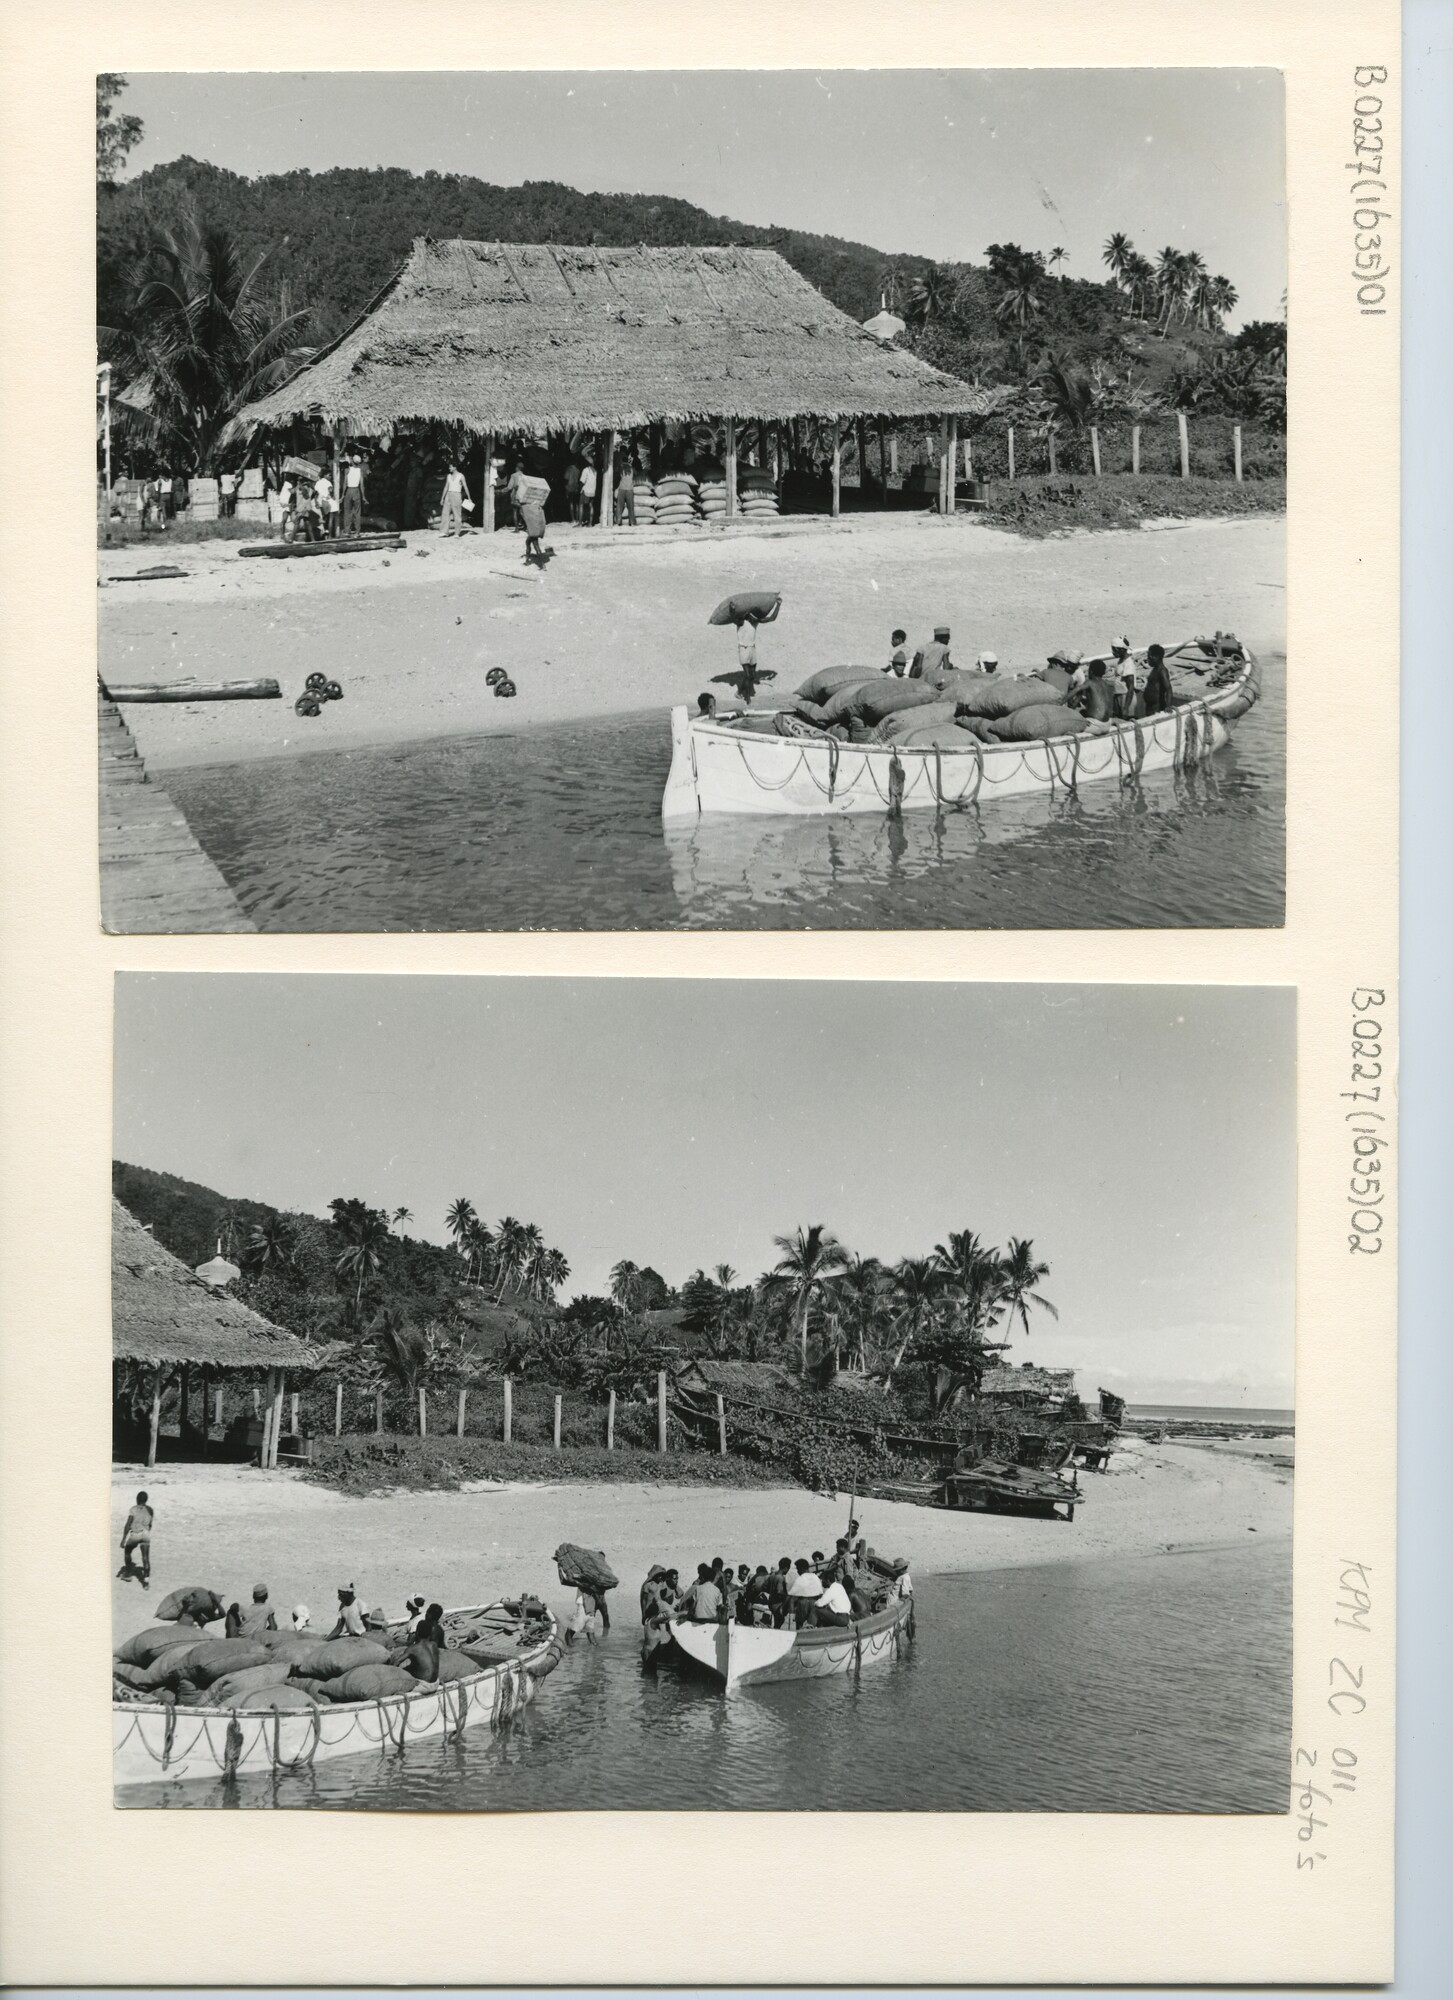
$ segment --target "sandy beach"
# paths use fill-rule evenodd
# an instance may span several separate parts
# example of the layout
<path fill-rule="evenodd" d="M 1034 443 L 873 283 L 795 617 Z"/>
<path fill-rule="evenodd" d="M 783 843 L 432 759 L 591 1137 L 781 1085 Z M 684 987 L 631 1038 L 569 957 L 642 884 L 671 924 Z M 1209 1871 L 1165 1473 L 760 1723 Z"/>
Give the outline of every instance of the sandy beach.
<path fill-rule="evenodd" d="M 394 1493 L 351 1499 L 298 1475 L 231 1466 L 178 1466 L 151 1470 L 118 1466 L 111 1481 L 113 1570 L 121 1525 L 136 1489 L 144 1485 L 156 1509 L 152 1589 L 113 1580 L 113 1623 L 118 1639 L 151 1624 L 153 1607 L 179 1585 L 204 1584 L 245 1603 L 255 1582 L 267 1582 L 273 1602 L 284 1610 L 306 1602 L 316 1623 L 333 1621 L 338 1584 L 354 1581 L 365 1603 L 396 1611 L 417 1590 L 454 1605 L 532 1589 L 562 1612 L 568 1605 L 549 1558 L 562 1539 L 603 1547 L 623 1582 L 616 1601 L 619 1622 L 637 1621 L 636 1589 L 651 1561 L 667 1558 L 682 1566 L 713 1555 L 765 1561 L 831 1546 L 846 1524 L 847 1496 L 832 1502 L 799 1489 L 728 1490 L 573 1482 L 503 1485 L 452 1494 Z M 1262 1543 L 1291 1534 L 1292 1492 L 1289 1439 L 1282 1457 L 1228 1454 L 1188 1443 L 1152 1445 L 1133 1440 L 1121 1446 L 1105 1475 L 1080 1475 L 1084 1501 L 1073 1523 L 949 1513 L 902 1504 L 867 1502 L 859 1509 L 868 1541 L 883 1554 L 909 1554 L 919 1576 L 1238 1546 L 1254 1531 Z"/>
<path fill-rule="evenodd" d="M 959 519 L 902 514 L 707 534 L 550 529 L 555 556 L 543 573 L 523 565 L 521 539 L 510 532 L 445 541 L 433 532 L 412 535 L 401 553 L 275 560 L 243 558 L 225 541 L 100 552 L 99 655 L 102 676 L 120 682 L 275 676 L 284 700 L 126 708 L 140 751 L 154 770 L 496 731 L 655 709 L 686 702 L 737 663 L 733 631 L 706 624 L 717 601 L 744 588 L 782 591 L 782 616 L 760 636 L 760 662 L 779 674 L 767 695 L 789 690 L 825 662 L 884 663 L 896 624 L 918 642 L 947 621 L 961 664 L 988 648 L 1008 667 L 1037 665 L 1054 645 L 1099 649 L 1124 630 L 1135 643 L 1172 642 L 1215 627 L 1234 629 L 1258 652 L 1285 651 L 1284 516 L 1151 524 L 1135 532 L 1079 532 L 1039 542 Z M 346 697 L 309 722 L 291 704 L 315 669 L 341 681 Z M 501 665 L 519 689 L 514 700 L 495 699 L 484 675 Z M 157 562 L 184 568 L 183 579 L 118 582 Z"/>

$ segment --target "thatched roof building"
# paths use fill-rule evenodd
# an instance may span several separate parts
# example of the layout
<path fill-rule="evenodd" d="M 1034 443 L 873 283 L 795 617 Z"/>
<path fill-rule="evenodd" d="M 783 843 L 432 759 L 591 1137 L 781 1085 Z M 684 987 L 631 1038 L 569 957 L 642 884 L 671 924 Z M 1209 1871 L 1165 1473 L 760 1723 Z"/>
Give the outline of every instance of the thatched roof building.
<path fill-rule="evenodd" d="M 282 431 L 297 420 L 347 428 L 353 434 L 387 439 L 397 428 L 432 422 L 480 436 L 539 436 L 568 429 L 630 431 L 668 420 L 832 418 L 934 419 L 986 413 L 998 399 L 883 343 L 829 302 L 773 250 L 740 248 L 583 248 L 420 238 L 403 268 L 343 334 L 241 415 L 242 425 Z"/>
<path fill-rule="evenodd" d="M 1000 1365 L 985 1370 L 979 1392 L 980 1399 L 1002 1399 L 1030 1402 L 1065 1400 L 1075 1393 L 1075 1377 L 1072 1369 L 1047 1369 L 1026 1363 L 1019 1366 Z"/>
<path fill-rule="evenodd" d="M 184 1363 L 215 1370 L 312 1372 L 322 1364 L 319 1351 L 271 1324 L 241 1302 L 210 1289 L 188 1266 L 160 1245 L 132 1213 L 113 1198 L 112 1285 L 113 1358 L 171 1371 Z"/>

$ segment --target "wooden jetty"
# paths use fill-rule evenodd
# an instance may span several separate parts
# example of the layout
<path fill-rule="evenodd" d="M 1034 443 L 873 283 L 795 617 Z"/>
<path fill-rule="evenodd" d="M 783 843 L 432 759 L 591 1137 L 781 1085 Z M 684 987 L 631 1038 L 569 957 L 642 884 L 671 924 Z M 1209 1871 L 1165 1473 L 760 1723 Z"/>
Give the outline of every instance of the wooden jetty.
<path fill-rule="evenodd" d="M 149 777 L 131 734 L 113 700 L 99 700 L 100 878 L 102 928 L 110 934 L 255 932 L 256 926 L 245 916 L 231 888 L 191 832 L 186 819 L 157 781 Z"/>

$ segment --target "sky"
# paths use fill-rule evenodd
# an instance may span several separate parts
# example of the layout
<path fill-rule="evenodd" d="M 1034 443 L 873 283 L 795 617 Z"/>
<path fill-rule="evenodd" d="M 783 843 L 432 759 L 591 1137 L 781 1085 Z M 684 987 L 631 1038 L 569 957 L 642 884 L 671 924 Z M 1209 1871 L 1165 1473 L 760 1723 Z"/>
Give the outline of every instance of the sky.
<path fill-rule="evenodd" d="M 892 253 L 982 262 L 989 242 L 1014 241 L 1030 249 L 1066 248 L 1068 276 L 1104 279 L 1103 241 L 1121 229 L 1150 257 L 1166 244 L 1199 251 L 1242 295 L 1232 320 L 1279 317 L 1286 280 L 1283 86 L 1276 70 L 1102 70 L 215 74 L 133 73 L 119 109 L 142 117 L 146 135 L 128 163 L 132 173 L 186 154 L 245 175 L 373 165 L 468 174 L 503 185 L 553 179 L 584 190 L 672 195 L 738 221 L 836 234 Z"/>
<path fill-rule="evenodd" d="M 1077 1369 L 1083 1394 L 1105 1386 L 1134 1400 L 1291 1407 L 1293 1396 L 1295 1002 L 1293 988 L 122 973 L 116 985 L 115 1157 L 241 1197 L 321 1215 L 338 1195 L 414 1212 L 409 1233 L 444 1242 L 446 1208 L 461 1193 L 491 1222 L 508 1213 L 536 1223 L 573 1266 L 568 1291 L 605 1291 L 610 1266 L 625 1256 L 674 1282 L 729 1261 L 747 1281 L 775 1261 L 772 1237 L 821 1221 L 852 1249 L 895 1262 L 969 1226 L 992 1244 L 1027 1235 L 1052 1272 L 1043 1289 L 1061 1316 L 1040 1314 L 1012 1358 Z"/>

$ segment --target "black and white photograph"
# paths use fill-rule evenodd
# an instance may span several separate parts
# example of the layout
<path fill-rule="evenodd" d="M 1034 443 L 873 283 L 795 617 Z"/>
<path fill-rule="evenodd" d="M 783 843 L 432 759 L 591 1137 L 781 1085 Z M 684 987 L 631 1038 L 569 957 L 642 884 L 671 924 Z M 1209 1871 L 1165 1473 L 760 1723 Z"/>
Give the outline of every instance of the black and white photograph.
<path fill-rule="evenodd" d="M 112 1688 L 115 1799 L 120 1806 L 470 1812 L 652 1810 L 1276 1815 L 1290 1810 L 1297 998 L 1290 987 L 648 980 L 132 972 L 116 978 L 113 1169 L 111 1534 Z M 829 1079 L 868 1072 L 876 1092 L 832 1092 Z"/>
<path fill-rule="evenodd" d="M 1275 68 L 101 73 L 97 85 L 97 466 L 101 919 L 110 933 L 696 930 L 1257 929 L 1285 920 L 1287 222 L 1283 75 Z"/>

